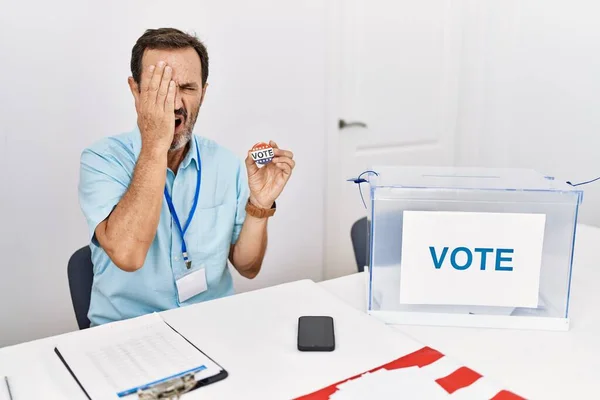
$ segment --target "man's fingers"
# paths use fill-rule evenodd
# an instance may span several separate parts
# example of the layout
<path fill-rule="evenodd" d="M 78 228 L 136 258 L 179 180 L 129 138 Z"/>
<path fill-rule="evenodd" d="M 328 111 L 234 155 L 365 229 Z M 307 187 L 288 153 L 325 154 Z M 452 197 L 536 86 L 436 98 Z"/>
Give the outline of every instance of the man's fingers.
<path fill-rule="evenodd" d="M 174 112 L 175 101 L 176 87 L 175 82 L 171 80 L 168 85 L 167 93 L 164 108 L 165 106 L 165 111 L 170 111 Z"/>
<path fill-rule="evenodd" d="M 142 75 L 140 85 L 140 92 L 142 100 L 146 100 L 148 96 L 148 91 L 151 78 L 155 69 L 155 65 L 150 65 L 147 69 L 146 73 L 142 73 Z"/>
<path fill-rule="evenodd" d="M 162 61 L 160 61 L 155 69 L 150 81 L 149 85 L 148 94 L 148 99 L 151 103 L 155 104 L 157 95 L 160 85 L 162 77 L 164 71 L 165 63 Z"/>
<path fill-rule="evenodd" d="M 280 162 L 275 164 L 277 168 L 281 169 L 286 175 L 291 175 L 292 171 L 292 168 L 288 163 L 284 162 Z M 292 161 L 291 159 L 290 161 Z"/>
<path fill-rule="evenodd" d="M 288 157 L 293 159 L 293 154 L 292 152 L 288 150 L 280 149 L 276 142 L 275 142 L 271 140 L 269 143 L 271 147 L 272 147 L 274 151 L 274 155 L 277 157 Z"/>
<path fill-rule="evenodd" d="M 274 150 L 274 155 L 277 157 L 287 157 L 293 159 L 293 155 L 294 156 L 292 152 L 287 150 L 283 150 L 278 148 L 273 148 Z"/>
<path fill-rule="evenodd" d="M 250 176 L 257 172 L 259 169 L 259 167 L 257 166 L 252 158 L 252 157 L 250 153 L 252 152 L 249 151 L 245 160 L 245 162 L 247 169 L 248 173 Z"/>
<path fill-rule="evenodd" d="M 166 66 L 164 71 L 158 91 L 156 103 L 158 107 L 162 109 L 168 110 L 168 109 L 165 103 L 169 89 L 171 81 L 172 73 L 172 69 L 170 66 Z"/>
<path fill-rule="evenodd" d="M 151 65 L 147 67 L 147 69 L 146 74 L 142 73 L 140 90 L 143 92 L 147 91 L 149 87 L 150 81 L 152 77 L 156 67 L 155 65 Z"/>
<path fill-rule="evenodd" d="M 290 173 L 295 166 L 295 162 L 293 159 L 286 157 L 276 157 L 271 161 L 274 163 L 279 167 L 281 168 L 282 165 L 287 165 L 290 169 Z"/>

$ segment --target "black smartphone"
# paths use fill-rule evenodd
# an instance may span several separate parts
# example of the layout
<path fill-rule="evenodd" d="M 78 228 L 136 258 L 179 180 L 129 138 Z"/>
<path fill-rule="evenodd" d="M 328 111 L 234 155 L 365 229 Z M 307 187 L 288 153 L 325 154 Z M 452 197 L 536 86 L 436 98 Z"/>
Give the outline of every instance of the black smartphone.
<path fill-rule="evenodd" d="M 335 348 L 335 339 L 333 318 L 329 316 L 300 316 L 298 322 L 298 337 L 297 342 L 298 350 L 303 351 L 333 351 Z"/>

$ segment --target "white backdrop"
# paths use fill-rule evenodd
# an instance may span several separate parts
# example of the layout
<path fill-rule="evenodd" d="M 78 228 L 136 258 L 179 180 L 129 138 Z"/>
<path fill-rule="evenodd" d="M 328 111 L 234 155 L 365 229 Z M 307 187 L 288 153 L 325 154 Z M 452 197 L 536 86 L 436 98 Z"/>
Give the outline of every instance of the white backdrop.
<path fill-rule="evenodd" d="M 325 14 L 320 0 L 284 3 L 277 0 L 242 1 L 180 1 L 168 4 L 163 1 L 100 1 L 57 0 L 52 2 L 3 2 L 0 14 L 0 85 L 3 95 L 0 101 L 0 221 L 0 346 L 77 329 L 69 293 L 66 269 L 68 259 L 75 250 L 87 243 L 87 231 L 77 198 L 78 164 L 82 149 L 99 138 L 131 129 L 135 123 L 135 110 L 127 84 L 131 47 L 147 27 L 172 26 L 197 33 L 207 46 L 211 64 L 207 97 L 199 116 L 196 132 L 214 139 L 243 157 L 254 143 L 271 139 L 294 151 L 297 167 L 284 193 L 278 202 L 278 211 L 270 224 L 270 244 L 262 272 L 255 280 L 235 279 L 238 291 L 304 278 L 320 279 L 322 275 L 322 247 L 323 181 L 318 178 L 325 167 L 324 147 L 325 83 Z"/>
<path fill-rule="evenodd" d="M 235 280 L 240 291 L 307 277 L 319 280 L 323 275 L 323 203 L 326 168 L 325 132 L 339 117 L 325 111 L 333 106 L 327 91 L 337 71 L 327 69 L 326 2 L 319 0 L 290 1 L 187 0 L 169 4 L 152 0 L 85 2 L 73 0 L 38 1 L 30 2 L 2 2 L 0 10 L 0 85 L 3 93 L 0 108 L 0 346 L 76 329 L 67 283 L 66 262 L 74 250 L 86 243 L 86 227 L 77 202 L 78 161 L 81 150 L 98 138 L 131 129 L 136 119 L 127 83 L 131 46 L 147 27 L 172 26 L 196 31 L 208 46 L 211 62 L 208 96 L 199 117 L 197 133 L 212 137 L 242 156 L 255 141 L 273 139 L 294 151 L 298 165 L 270 226 L 270 247 L 262 274 L 254 281 Z M 561 179 L 583 180 L 600 174 L 597 152 L 600 145 L 600 44 L 599 3 L 591 0 L 507 0 L 497 1 L 457 0 L 451 4 L 463 10 L 456 130 L 456 163 L 463 165 L 531 167 Z M 600 182 L 587 187 L 580 221 L 600 225 Z M 382 68 L 381 73 L 396 73 Z"/>
<path fill-rule="evenodd" d="M 600 176 L 599 150 L 600 146 L 600 51 L 600 2 L 591 0 L 430 0 L 417 2 L 409 0 L 339 0 L 343 5 L 340 14 L 345 24 L 358 26 L 341 35 L 343 46 L 332 47 L 340 53 L 375 55 L 368 58 L 341 62 L 333 76 L 337 79 L 336 86 L 345 107 L 331 114 L 332 120 L 342 116 L 345 120 L 367 122 L 368 128 L 329 129 L 329 138 L 337 152 L 330 173 L 327 210 L 328 223 L 326 253 L 325 278 L 332 278 L 356 271 L 350 238 L 348 233 L 350 224 L 366 214 L 355 186 L 341 181 L 341 174 L 350 179 L 363 171 L 363 162 L 384 163 L 419 165 L 431 163 L 433 150 L 447 149 L 455 157 L 448 157 L 442 150 L 435 162 L 467 166 L 532 168 L 560 180 L 577 182 Z M 586 192 L 578 221 L 600 226 L 600 181 L 581 187 Z M 448 84 L 427 104 L 423 103 L 437 79 L 429 72 L 444 68 L 443 60 L 447 62 L 442 74 Z M 354 93 L 376 93 L 368 107 Z M 449 117 L 435 113 L 441 100 Z M 436 146 L 447 137 L 453 138 L 448 145 Z M 383 38 L 380 43 L 368 43 L 378 35 Z M 443 38 L 443 45 L 437 46 L 436 38 Z M 382 131 L 371 134 L 377 127 L 385 127 Z M 395 123 L 398 127 L 396 132 L 388 127 Z M 340 207 L 340 197 L 348 202 Z M 351 12 L 353 4 L 359 12 Z"/>
<path fill-rule="evenodd" d="M 560 0 L 513 0 L 491 1 L 467 0 L 465 6 L 459 108 L 457 131 L 456 159 L 458 164 L 497 167 L 523 167 L 532 168 L 565 181 L 583 181 L 600 176 L 600 25 L 597 18 L 600 13 L 600 2 L 589 0 L 564 1 Z M 585 190 L 584 200 L 579 217 L 580 221 L 600 226 L 600 181 L 580 187 Z"/>

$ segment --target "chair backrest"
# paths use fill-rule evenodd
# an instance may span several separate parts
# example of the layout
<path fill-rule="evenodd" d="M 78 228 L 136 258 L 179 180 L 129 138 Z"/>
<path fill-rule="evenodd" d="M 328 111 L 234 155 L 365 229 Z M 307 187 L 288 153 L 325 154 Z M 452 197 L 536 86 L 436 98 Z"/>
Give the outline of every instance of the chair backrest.
<path fill-rule="evenodd" d="M 352 225 L 351 232 L 351 238 L 358 270 L 359 272 L 363 272 L 366 265 L 368 265 L 369 257 L 369 240 L 370 224 L 366 216 L 358 220 Z"/>
<path fill-rule="evenodd" d="M 89 328 L 90 322 L 87 316 L 90 303 L 91 291 L 93 280 L 93 266 L 91 258 L 91 251 L 88 245 L 76 251 L 69 260 L 68 265 L 68 276 L 70 292 L 73 306 L 79 329 L 84 329 Z"/>

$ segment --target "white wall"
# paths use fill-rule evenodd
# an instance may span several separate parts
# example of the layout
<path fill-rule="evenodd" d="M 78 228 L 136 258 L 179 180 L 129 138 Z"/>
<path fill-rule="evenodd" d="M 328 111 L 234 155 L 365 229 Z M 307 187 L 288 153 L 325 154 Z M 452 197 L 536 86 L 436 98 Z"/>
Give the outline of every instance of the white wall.
<path fill-rule="evenodd" d="M 81 149 L 96 139 L 131 128 L 136 118 L 126 83 L 131 46 L 145 28 L 172 25 L 197 32 L 207 44 L 212 61 L 208 98 L 199 117 L 197 133 L 212 137 L 243 156 L 251 143 L 272 138 L 295 152 L 298 165 L 270 226 L 270 248 L 262 274 L 254 281 L 235 280 L 240 291 L 306 277 L 320 280 L 322 273 L 325 154 L 325 126 L 335 124 L 325 110 L 336 106 L 326 93 L 333 83 L 327 80 L 326 2 L 314 0 L 300 2 L 275 0 L 182 1 L 169 5 L 153 0 L 89 2 L 58 0 L 50 3 L 39 0 L 34 5 L 15 2 L 3 6 L 0 16 L 1 92 L 0 115 L 0 346 L 76 329 L 66 278 L 66 263 L 71 253 L 86 242 L 86 227 L 77 202 L 78 159 Z M 600 175 L 597 153 L 600 146 L 600 112 L 600 26 L 597 22 L 600 6 L 596 1 L 518 0 L 489 1 L 465 0 L 448 3 L 463 10 L 456 153 L 457 164 L 467 165 L 532 167 L 561 179 L 577 181 Z M 587 186 L 581 221 L 600 224 L 600 182 Z M 330 66 L 329 77 L 337 71 Z"/>
<path fill-rule="evenodd" d="M 135 123 L 135 112 L 127 84 L 131 46 L 146 28 L 168 26 L 195 31 L 207 45 L 211 63 L 207 98 L 197 123 L 196 133 L 211 137 L 242 156 L 255 142 L 272 139 L 294 151 L 297 167 L 284 193 L 278 202 L 278 211 L 270 224 L 270 245 L 262 273 L 253 282 L 237 278 L 236 287 L 241 291 L 303 278 L 322 279 L 322 246 L 323 183 L 318 178 L 324 169 L 325 71 L 325 12 L 321 1 L 283 2 L 276 0 L 242 1 L 180 1 L 173 3 L 146 0 L 89 2 L 71 0 L 37 1 L 33 5 L 28 2 L 13 2 L 3 5 L 0 15 L 0 85 L 2 92 L 0 103 L 0 260 L 0 346 L 6 345 L 77 329 L 71 304 L 66 273 L 67 260 L 74 250 L 87 243 L 87 229 L 78 205 L 77 192 L 79 154 L 83 148 L 99 138 L 131 129 Z"/>
<path fill-rule="evenodd" d="M 562 180 L 576 182 L 600 176 L 599 150 L 600 146 L 600 27 L 598 21 L 600 3 L 595 1 L 519 0 L 488 1 L 468 0 L 466 4 L 458 124 L 457 163 L 465 165 L 533 168 Z M 600 225 L 600 181 L 580 187 L 586 190 L 580 216 L 580 222 Z"/>
<path fill-rule="evenodd" d="M 339 183 L 364 170 L 363 165 L 344 162 L 343 158 L 361 162 L 357 143 L 368 143 L 370 150 L 380 142 L 385 122 L 390 120 L 397 125 L 397 133 L 389 128 L 385 139 L 394 144 L 389 150 L 370 153 L 379 163 L 416 164 L 452 164 L 451 157 L 438 157 L 435 161 L 421 153 L 440 143 L 437 126 L 454 131 L 448 147 L 457 165 L 500 167 L 528 167 L 562 180 L 581 181 L 600 176 L 598 152 L 600 146 L 600 65 L 600 2 L 588 0 L 567 1 L 561 0 L 432 0 L 415 5 L 407 0 L 386 1 L 346 0 L 338 16 L 340 23 L 355 25 L 340 34 L 343 46 L 332 46 L 333 51 L 355 53 L 366 44 L 360 33 L 382 34 L 386 37 L 368 50 L 376 57 L 339 62 L 331 75 L 344 97 L 348 111 L 336 110 L 331 116 L 367 122 L 369 129 L 353 128 L 339 132 L 335 127 L 329 130 L 335 168 L 329 168 L 328 219 L 325 277 L 335 277 L 355 271 L 349 232 L 350 224 L 365 214 L 355 186 Z M 448 86 L 440 90 L 438 99 L 445 99 L 449 91 L 453 93 L 446 109 L 451 117 L 445 119 L 432 114 L 437 105 L 435 99 L 408 117 L 402 115 L 429 93 L 430 82 L 420 83 L 424 71 L 445 68 Z M 600 181 L 586 186 L 579 221 L 600 226 Z M 354 99 L 361 86 L 377 84 L 380 97 L 370 99 L 378 112 L 368 116 L 360 112 L 361 101 Z M 407 148 L 398 146 L 406 137 L 413 138 L 418 131 L 436 139 L 407 141 Z M 442 49 L 431 50 L 431 43 L 437 38 L 444 38 Z M 351 7 L 364 7 L 368 12 L 353 13 Z M 375 51 L 382 47 L 388 52 L 378 57 Z M 385 158 L 395 149 L 400 149 L 394 158 Z M 423 57 L 430 54 L 435 55 L 426 62 Z M 458 68 L 454 67 L 454 56 L 458 59 Z M 438 18 L 442 10 L 447 18 Z M 397 84 L 408 79 L 410 84 Z M 368 18 L 378 12 L 378 18 Z M 433 116 L 423 120 L 422 115 Z"/>

